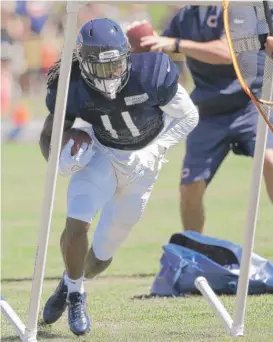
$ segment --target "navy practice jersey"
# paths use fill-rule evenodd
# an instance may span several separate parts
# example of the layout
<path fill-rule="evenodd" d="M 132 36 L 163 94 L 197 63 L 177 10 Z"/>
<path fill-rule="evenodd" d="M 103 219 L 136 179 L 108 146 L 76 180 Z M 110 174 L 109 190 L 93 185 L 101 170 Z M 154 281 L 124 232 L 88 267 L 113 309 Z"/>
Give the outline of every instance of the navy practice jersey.
<path fill-rule="evenodd" d="M 207 115 L 231 112 L 243 107 L 249 102 L 249 98 L 242 89 L 237 79 L 234 69 L 232 65 L 215 65 L 201 62 L 190 57 L 187 57 L 187 63 L 195 84 L 195 87 L 191 95 L 193 102 L 198 106 L 200 115 Z M 222 6 L 184 6 L 177 14 L 163 33 L 164 36 L 173 37 L 177 37 L 198 42 L 207 42 L 219 39 L 225 35 L 224 30 Z M 257 68 L 257 76 L 252 83 L 252 91 L 255 93 L 259 92 L 261 88 L 265 56 L 264 51 L 261 51 L 257 61 L 257 54 L 251 57 L 255 59 L 254 63 Z M 245 20 L 245 22 L 251 22 L 253 25 L 252 31 L 257 30 L 257 22 L 253 16 L 253 9 L 244 7 L 243 10 L 243 17 L 251 16 L 252 20 Z M 244 24 L 244 20 L 238 20 L 234 23 L 239 23 Z M 253 66 L 253 59 L 251 63 Z"/>
<path fill-rule="evenodd" d="M 148 144 L 159 134 L 163 127 L 163 113 L 159 106 L 165 106 L 173 97 L 177 91 L 178 73 L 175 65 L 166 54 L 148 52 L 150 53 L 132 54 L 132 67 L 128 83 L 117 96 L 115 100 L 109 100 L 101 94 L 88 86 L 83 79 L 78 67 L 72 72 L 70 82 L 67 105 L 66 119 L 71 119 L 80 118 L 92 125 L 95 136 L 103 145 L 119 149 L 135 150 L 142 148 Z M 53 86 L 49 87 L 46 99 L 46 103 L 50 112 L 54 113 L 56 97 L 56 84 Z"/>

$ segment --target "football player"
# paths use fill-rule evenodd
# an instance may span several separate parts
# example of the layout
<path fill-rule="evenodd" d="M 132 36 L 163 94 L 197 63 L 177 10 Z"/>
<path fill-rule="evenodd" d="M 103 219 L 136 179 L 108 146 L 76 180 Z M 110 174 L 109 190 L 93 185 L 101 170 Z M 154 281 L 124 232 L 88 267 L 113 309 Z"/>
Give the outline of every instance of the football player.
<path fill-rule="evenodd" d="M 67 215 L 65 227 L 60 242 L 65 268 L 62 278 L 54 294 L 48 299 L 43 312 L 43 318 L 46 324 L 56 323 L 68 305 L 68 321 L 71 331 L 77 335 L 85 334 L 90 328 L 90 320 L 86 311 L 86 297 L 83 284 L 84 278 L 92 279 L 105 270 L 111 263 L 114 255 L 143 213 L 162 164 L 165 152 L 186 137 L 198 123 L 198 113 L 188 94 L 178 83 L 178 75 L 176 67 L 166 54 L 151 52 L 140 54 L 131 54 L 128 40 L 117 23 L 108 19 L 95 19 L 83 25 L 78 35 L 76 52 L 73 58 L 64 129 L 64 145 L 60 157 L 60 172 L 64 175 L 71 175 L 67 196 Z M 60 61 L 49 71 L 46 103 L 50 113 L 46 119 L 40 140 L 40 147 L 45 159 L 49 158 L 50 144 Z M 101 216 L 95 231 L 91 248 L 88 243 L 88 230 L 96 214 L 101 210 Z M 72 127 L 77 117 L 92 125 L 83 132 Z"/>
<path fill-rule="evenodd" d="M 152 46 L 151 51 L 162 50 L 167 53 L 172 52 L 179 52 L 186 55 L 188 66 L 194 81 L 195 87 L 191 95 L 192 100 L 198 107 L 200 119 L 197 126 L 188 137 L 186 145 L 186 151 L 181 178 L 180 197 L 182 222 L 185 230 L 193 230 L 201 233 L 204 227 L 205 219 L 203 200 L 206 189 L 223 161 L 231 150 L 238 155 L 249 156 L 253 157 L 255 146 L 258 113 L 254 104 L 242 89 L 238 81 L 234 70 L 225 35 L 223 23 L 223 11 L 221 6 L 185 6 L 177 13 L 161 36 L 151 36 L 143 37 L 142 46 Z M 269 198 L 273 203 L 273 135 L 269 131 L 264 166 L 264 176 Z M 248 20 L 236 20 L 237 29 L 243 31 L 245 23 L 252 23 L 254 32 L 256 32 L 256 18 L 253 9 L 238 8 L 238 16 L 249 16 Z M 263 73 L 258 73 L 256 78 L 252 85 L 254 93 L 261 91 Z M 263 71 L 264 67 L 265 53 L 261 51 L 259 57 L 259 71 Z"/>

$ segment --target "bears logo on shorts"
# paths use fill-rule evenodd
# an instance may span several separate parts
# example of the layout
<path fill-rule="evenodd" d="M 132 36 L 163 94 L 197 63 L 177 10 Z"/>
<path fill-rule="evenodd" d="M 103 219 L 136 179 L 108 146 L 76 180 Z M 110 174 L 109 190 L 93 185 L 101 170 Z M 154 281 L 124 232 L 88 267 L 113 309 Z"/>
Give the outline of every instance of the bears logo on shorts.
<path fill-rule="evenodd" d="M 182 177 L 181 175 L 182 179 L 187 178 L 190 174 L 190 169 L 188 168 L 184 168 L 182 171 Z"/>

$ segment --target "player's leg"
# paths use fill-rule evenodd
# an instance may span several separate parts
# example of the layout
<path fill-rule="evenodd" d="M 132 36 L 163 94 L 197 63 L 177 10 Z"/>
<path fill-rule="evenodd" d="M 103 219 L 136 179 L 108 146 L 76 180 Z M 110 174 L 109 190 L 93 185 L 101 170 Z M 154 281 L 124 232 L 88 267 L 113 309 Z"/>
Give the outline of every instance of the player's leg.
<path fill-rule="evenodd" d="M 232 128 L 233 136 L 233 150 L 235 154 L 236 154 L 254 157 L 254 154 L 256 137 L 258 118 L 259 115 L 255 106 L 253 103 L 249 103 L 244 112 L 234 120 Z M 273 134 L 270 132 L 268 132 L 268 136 L 265 154 L 264 167 L 263 172 L 267 191 L 269 198 L 273 204 Z"/>
<path fill-rule="evenodd" d="M 87 235 L 90 223 L 97 213 L 113 195 L 116 189 L 116 178 L 114 170 L 110 161 L 97 149 L 89 165 L 84 169 L 74 174 L 71 178 L 67 195 L 67 218 L 65 228 L 61 237 L 61 248 L 66 270 L 60 283 L 57 289 L 47 302 L 44 311 L 44 321 L 47 323 L 53 323 L 61 316 L 66 307 L 66 299 L 68 300 L 69 310 L 69 324 L 72 331 L 76 334 L 80 334 L 85 333 L 88 329 L 90 324 L 88 316 L 85 310 L 85 303 L 86 297 L 83 286 L 84 259 L 88 250 L 88 240 Z"/>
<path fill-rule="evenodd" d="M 93 246 L 94 255 L 98 260 L 105 261 L 111 260 L 115 253 L 128 236 L 132 229 L 137 223 L 142 215 L 151 193 L 152 187 L 143 190 L 137 189 L 132 193 L 117 192 L 114 198 L 105 206 L 99 223 L 94 235 Z M 94 271 L 90 266 L 85 276 L 91 279 L 94 275 Z"/>
<path fill-rule="evenodd" d="M 118 188 L 114 196 L 106 205 L 103 209 L 99 222 L 94 234 L 93 245 L 89 253 L 89 257 L 86 263 L 85 276 L 90 279 L 94 278 L 99 273 L 96 269 L 97 265 L 103 264 L 110 264 L 115 253 L 127 237 L 132 229 L 137 223 L 141 217 L 144 211 L 152 190 L 154 184 L 157 178 L 160 167 L 158 163 L 152 172 L 144 171 L 143 177 L 122 188 Z"/>
<path fill-rule="evenodd" d="M 112 257 L 111 257 L 107 259 L 101 259 L 97 258 L 92 245 L 89 251 L 86 255 L 84 266 L 84 277 L 87 279 L 92 279 L 107 269 L 110 265 L 112 261 Z M 101 223 L 101 218 L 100 221 Z"/>
<path fill-rule="evenodd" d="M 205 193 L 206 187 L 206 183 L 204 179 L 201 180 L 184 184 L 182 183 L 180 187 L 180 216 L 181 220 L 184 230 L 189 230 L 196 231 L 202 234 L 205 221 L 205 212 L 203 202 L 203 198 Z"/>
<path fill-rule="evenodd" d="M 229 151 L 228 128 L 229 123 L 228 116 L 221 115 L 210 117 L 201 117 L 199 122 L 195 129 L 190 134 L 187 139 L 186 146 L 186 153 L 183 164 L 180 189 L 180 214 L 184 230 L 189 230 L 196 231 L 200 233 L 203 231 L 205 220 L 205 214 L 203 200 L 206 188 Z"/>
<path fill-rule="evenodd" d="M 87 234 L 90 227 L 90 224 L 87 222 L 69 217 L 66 220 L 65 228 L 61 235 L 60 246 L 66 270 L 65 275 L 67 281 L 72 284 L 74 283 L 75 287 L 79 292 L 83 292 L 82 283 L 81 278 L 83 274 L 83 265 L 85 256 L 88 249 L 88 239 Z M 76 280 L 80 281 L 81 286 L 77 286 Z"/>
<path fill-rule="evenodd" d="M 273 134 L 270 129 L 268 131 L 267 144 L 265 154 L 264 168 L 263 172 L 267 191 L 269 198 L 273 204 Z M 271 37 L 272 39 L 272 43 L 273 41 L 273 37 Z M 271 124 L 273 123 L 271 120 Z"/>
<path fill-rule="evenodd" d="M 66 222 L 66 226 L 61 238 L 61 246 L 68 277 L 72 279 L 77 279 L 83 275 L 84 261 L 88 247 L 87 233 L 91 222 L 97 213 L 109 200 L 115 192 L 117 184 L 115 172 L 113 167 L 107 157 L 97 150 L 95 154 L 87 168 L 75 174 L 71 179 L 68 190 L 67 199 L 67 205 L 68 217 Z"/>
<path fill-rule="evenodd" d="M 271 144 L 272 146 L 271 148 L 267 148 L 265 152 L 264 172 L 264 177 L 267 191 L 269 198 L 273 204 L 273 202 L 273 135 L 270 131 L 269 135 L 268 140 L 271 140 L 272 142 Z M 270 136 L 271 134 L 271 138 Z"/>

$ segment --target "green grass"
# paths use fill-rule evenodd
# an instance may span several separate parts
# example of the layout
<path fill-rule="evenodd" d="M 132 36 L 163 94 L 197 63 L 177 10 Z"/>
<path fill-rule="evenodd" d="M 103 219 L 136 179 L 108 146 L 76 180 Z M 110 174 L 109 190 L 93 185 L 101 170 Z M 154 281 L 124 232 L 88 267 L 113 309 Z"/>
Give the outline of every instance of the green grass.
<path fill-rule="evenodd" d="M 198 296 L 176 299 L 138 299 L 144 295 L 148 295 L 153 281 L 154 275 L 159 269 L 159 259 L 162 253 L 161 246 L 167 242 L 171 234 L 181 230 L 178 208 L 178 184 L 183 147 L 178 146 L 169 153 L 168 158 L 171 162 L 165 165 L 153 193 L 145 214 L 126 242 L 118 252 L 112 265 L 101 277 L 87 284 L 89 311 L 93 319 L 92 335 L 79 340 L 101 342 L 120 341 L 125 342 L 164 341 L 230 341 L 220 323 L 202 297 Z M 28 306 L 37 240 L 46 166 L 39 153 L 38 146 L 12 144 L 3 146 L 2 151 L 2 294 L 25 321 Z M 237 243 L 242 243 L 252 163 L 251 159 L 229 156 L 206 194 L 207 223 L 205 232 L 209 235 L 231 240 Z M 56 195 L 44 286 L 41 307 L 56 286 L 58 277 L 62 274 L 63 267 L 59 247 L 59 237 L 63 228 L 66 208 L 65 198 L 67 179 L 59 178 Z M 246 327 L 246 337 L 240 341 L 273 341 L 273 296 L 253 296 L 248 299 Z M 263 186 L 254 251 L 273 261 L 272 237 L 272 209 Z M 39 341 L 79 341 L 69 332 L 65 316 L 56 324 L 50 327 L 39 326 Z M 3 316 L 2 321 L 2 341 L 17 341 L 15 333 Z M 234 297 L 221 297 L 232 314 L 234 301 Z"/>

